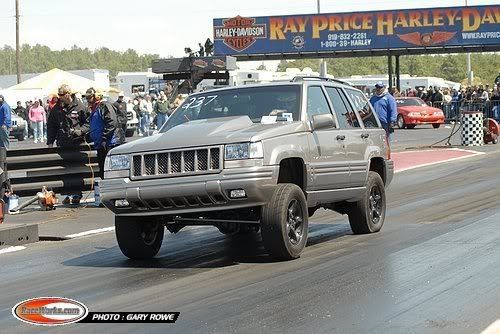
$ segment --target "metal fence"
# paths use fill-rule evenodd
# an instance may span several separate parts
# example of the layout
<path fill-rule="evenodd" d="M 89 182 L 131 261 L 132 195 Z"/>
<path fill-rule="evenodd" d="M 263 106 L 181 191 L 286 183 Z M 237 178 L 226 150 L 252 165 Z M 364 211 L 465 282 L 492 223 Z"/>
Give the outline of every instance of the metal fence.
<path fill-rule="evenodd" d="M 32 196 L 42 189 L 42 186 L 46 186 L 59 193 L 67 194 L 73 191 L 77 192 L 91 189 L 93 174 L 97 173 L 99 169 L 96 157 L 96 151 L 91 151 L 86 147 L 83 146 L 79 149 L 47 148 L 21 149 L 7 150 L 7 162 L 9 170 L 8 174 L 13 192 L 21 196 Z"/>
<path fill-rule="evenodd" d="M 461 112 L 467 112 L 471 111 L 482 112 L 485 118 L 492 118 L 500 121 L 500 101 L 494 100 L 496 101 L 475 102 L 471 101 L 455 101 L 447 103 L 448 102 L 433 102 L 435 103 L 428 102 L 428 105 L 441 109 L 444 113 L 446 121 L 449 122 L 456 120 L 459 120 L 459 116 Z"/>

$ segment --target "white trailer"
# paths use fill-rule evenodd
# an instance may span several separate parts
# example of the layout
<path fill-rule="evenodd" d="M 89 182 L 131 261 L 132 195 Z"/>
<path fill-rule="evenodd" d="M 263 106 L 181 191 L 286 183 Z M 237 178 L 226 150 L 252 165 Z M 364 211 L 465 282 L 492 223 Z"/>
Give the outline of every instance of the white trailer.
<path fill-rule="evenodd" d="M 116 77 L 116 80 L 119 90 L 124 92 L 125 96 L 130 96 L 133 92 L 136 87 L 140 92 L 144 92 L 148 93 L 151 87 L 151 83 L 158 82 L 162 80 L 162 75 L 149 72 L 119 72 Z"/>

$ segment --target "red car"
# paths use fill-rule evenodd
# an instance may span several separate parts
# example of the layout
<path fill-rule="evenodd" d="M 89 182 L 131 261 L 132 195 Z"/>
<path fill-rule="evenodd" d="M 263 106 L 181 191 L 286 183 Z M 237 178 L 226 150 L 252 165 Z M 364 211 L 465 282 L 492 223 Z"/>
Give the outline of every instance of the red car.
<path fill-rule="evenodd" d="M 416 97 L 400 97 L 402 98 L 396 98 L 398 116 L 397 117 L 397 126 L 401 129 L 407 128 L 412 129 L 417 125 L 426 124 L 431 124 L 435 128 L 439 128 L 441 124 L 445 124 L 445 117 L 443 112 L 441 109 L 429 106 L 421 99 Z"/>

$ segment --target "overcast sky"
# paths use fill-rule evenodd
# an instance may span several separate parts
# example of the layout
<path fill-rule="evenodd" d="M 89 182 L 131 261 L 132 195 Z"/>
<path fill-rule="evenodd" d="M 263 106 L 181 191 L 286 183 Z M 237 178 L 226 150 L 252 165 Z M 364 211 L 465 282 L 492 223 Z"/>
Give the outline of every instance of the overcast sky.
<path fill-rule="evenodd" d="M 141 53 L 155 53 L 161 56 L 182 56 L 184 47 L 189 46 L 195 49 L 199 41 L 205 41 L 207 37 L 212 38 L 212 18 L 238 16 L 257 16 L 316 13 L 318 0 L 193 0 L 189 1 L 147 0 L 19 0 L 21 19 L 21 43 L 48 45 L 52 49 L 69 48 L 73 45 L 93 49 L 105 46 L 111 49 L 122 50 L 132 48 Z M 458 6 L 464 5 L 466 1 L 444 0 L 425 0 L 413 1 L 373 0 L 351 1 L 321 0 L 321 12 L 327 13 L 392 9 Z M 0 21 L 0 44 L 15 45 L 15 0 L 1 0 Z M 468 6 L 500 3 L 498 0 L 468 0 Z"/>

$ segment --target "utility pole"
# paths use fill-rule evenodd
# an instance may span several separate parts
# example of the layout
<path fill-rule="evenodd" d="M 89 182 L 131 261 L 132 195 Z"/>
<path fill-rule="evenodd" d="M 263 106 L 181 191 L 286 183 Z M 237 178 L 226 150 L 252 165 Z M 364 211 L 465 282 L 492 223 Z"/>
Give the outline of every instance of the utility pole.
<path fill-rule="evenodd" d="M 320 76 L 325 77 L 326 77 L 327 73 L 327 64 L 325 60 L 320 58 L 319 67 Z M 317 9 L 319 15 L 321 13 L 320 4 L 320 0 L 317 0 Z"/>
<path fill-rule="evenodd" d="M 470 52 L 467 52 L 467 76 L 468 86 L 471 86 L 473 81 L 473 73 L 471 67 L 471 56 Z M 468 2 L 469 1 L 465 0 L 465 6 L 468 6 Z"/>
<path fill-rule="evenodd" d="M 17 84 L 21 83 L 21 73 L 20 54 L 20 50 L 19 29 L 19 0 L 15 0 L 15 7 L 16 27 L 16 60 L 17 80 Z"/>

